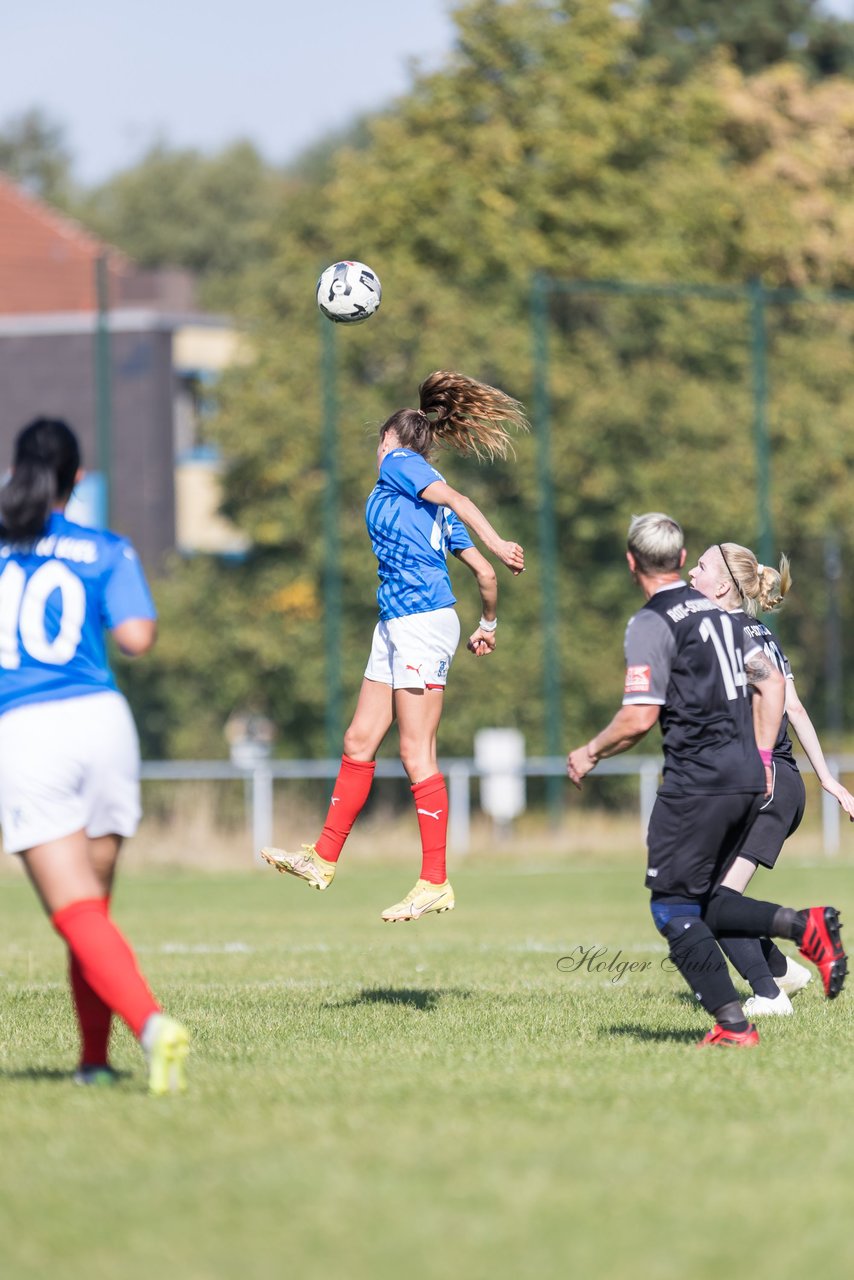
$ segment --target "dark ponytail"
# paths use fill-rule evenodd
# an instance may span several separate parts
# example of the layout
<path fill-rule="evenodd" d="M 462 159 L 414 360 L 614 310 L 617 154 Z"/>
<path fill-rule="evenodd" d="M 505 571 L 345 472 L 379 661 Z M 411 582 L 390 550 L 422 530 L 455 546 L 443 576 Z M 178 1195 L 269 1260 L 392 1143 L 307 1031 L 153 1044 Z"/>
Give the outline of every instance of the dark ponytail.
<path fill-rule="evenodd" d="M 36 537 L 42 532 L 53 508 L 70 497 L 81 462 L 80 450 L 75 434 L 65 422 L 59 419 L 39 418 L 24 427 L 16 439 L 12 476 L 0 490 L 0 521 L 5 539 L 14 540 Z"/>

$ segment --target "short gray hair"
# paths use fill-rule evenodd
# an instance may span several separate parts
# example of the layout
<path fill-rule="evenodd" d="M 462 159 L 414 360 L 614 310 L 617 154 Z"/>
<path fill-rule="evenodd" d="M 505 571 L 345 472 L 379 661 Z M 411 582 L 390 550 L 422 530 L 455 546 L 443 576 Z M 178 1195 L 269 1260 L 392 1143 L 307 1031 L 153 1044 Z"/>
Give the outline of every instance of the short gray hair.
<path fill-rule="evenodd" d="M 684 545 L 684 535 L 681 526 L 669 516 L 659 511 L 633 516 L 629 528 L 627 546 L 634 558 L 639 572 L 677 572 L 681 567 L 681 558 Z"/>

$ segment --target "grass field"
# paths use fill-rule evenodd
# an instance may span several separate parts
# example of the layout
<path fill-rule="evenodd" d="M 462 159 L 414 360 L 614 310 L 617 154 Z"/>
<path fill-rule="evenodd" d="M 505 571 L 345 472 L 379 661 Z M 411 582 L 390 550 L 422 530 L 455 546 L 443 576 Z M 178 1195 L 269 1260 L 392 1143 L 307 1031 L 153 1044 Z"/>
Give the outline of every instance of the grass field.
<path fill-rule="evenodd" d="M 153 1100 L 144 1093 L 141 1057 L 124 1027 L 115 1034 L 115 1063 L 128 1073 L 115 1091 L 83 1090 L 68 1081 L 77 1043 L 64 985 L 63 954 L 21 878 L 4 875 L 0 889 L 0 966 L 4 987 L 0 1024 L 0 1270 L 5 1280 L 148 1280 L 159 1275 L 191 1280 L 334 1277 L 349 1280 L 587 1276 L 600 1280 L 655 1280 L 852 1274 L 854 1250 L 848 1231 L 854 1154 L 849 1132 L 854 991 L 827 1005 L 814 984 L 797 998 L 796 1017 L 762 1023 L 763 1044 L 755 1052 L 698 1052 L 692 1047 L 710 1021 L 662 964 L 666 954 L 648 916 L 639 861 L 600 863 L 472 863 L 454 874 L 459 909 L 412 925 L 382 926 L 377 915 L 412 879 L 402 867 L 350 866 L 325 896 L 270 872 L 209 876 L 159 872 L 127 876 L 115 908 L 157 993 L 192 1031 L 191 1091 L 184 1099 Z M 854 924 L 854 866 L 841 863 L 791 866 L 759 881 L 755 892 L 799 905 L 830 899 Z M 638 967 L 622 976 L 587 965 L 561 973 L 557 960 L 595 944 Z"/>

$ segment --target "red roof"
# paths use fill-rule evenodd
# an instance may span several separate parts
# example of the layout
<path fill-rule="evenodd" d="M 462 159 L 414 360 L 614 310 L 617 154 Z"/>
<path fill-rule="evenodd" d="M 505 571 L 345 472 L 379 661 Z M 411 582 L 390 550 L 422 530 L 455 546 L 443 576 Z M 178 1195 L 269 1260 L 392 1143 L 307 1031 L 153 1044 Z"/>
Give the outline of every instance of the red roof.
<path fill-rule="evenodd" d="M 115 294 L 115 283 L 130 265 L 125 257 L 87 232 L 76 223 L 30 195 L 4 175 L 0 174 L 0 314 L 7 315 L 97 310 L 96 261 L 109 250 L 111 294 Z"/>

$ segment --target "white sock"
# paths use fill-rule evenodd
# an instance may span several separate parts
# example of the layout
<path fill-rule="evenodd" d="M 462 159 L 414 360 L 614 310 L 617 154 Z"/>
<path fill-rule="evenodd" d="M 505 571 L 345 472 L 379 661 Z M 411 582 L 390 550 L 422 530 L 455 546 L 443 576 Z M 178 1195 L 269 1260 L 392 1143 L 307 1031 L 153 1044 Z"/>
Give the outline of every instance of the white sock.
<path fill-rule="evenodd" d="M 164 1016 L 161 1012 L 155 1012 L 147 1018 L 139 1038 L 142 1049 L 146 1054 L 150 1053 L 153 1044 L 163 1020 Z"/>

